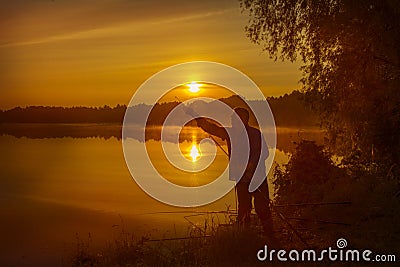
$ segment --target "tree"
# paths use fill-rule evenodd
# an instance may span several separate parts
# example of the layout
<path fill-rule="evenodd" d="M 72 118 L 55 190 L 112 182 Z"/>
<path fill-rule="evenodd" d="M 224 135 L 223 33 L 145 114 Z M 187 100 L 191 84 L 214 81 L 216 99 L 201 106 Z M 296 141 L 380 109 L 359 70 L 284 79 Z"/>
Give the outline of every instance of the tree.
<path fill-rule="evenodd" d="M 249 14 L 249 21 L 246 27 L 246 32 L 251 41 L 259 45 L 274 59 L 294 61 L 300 59 L 304 63 L 300 70 L 304 73 L 301 81 L 309 102 L 321 115 L 321 121 L 328 130 L 332 143 L 346 156 L 352 151 L 360 151 L 363 161 L 377 161 L 391 164 L 399 162 L 400 158 L 400 34 L 400 2 L 393 0 L 368 0 L 364 1 L 344 0 L 295 0 L 291 1 L 269 0 L 240 0 L 241 7 Z"/>

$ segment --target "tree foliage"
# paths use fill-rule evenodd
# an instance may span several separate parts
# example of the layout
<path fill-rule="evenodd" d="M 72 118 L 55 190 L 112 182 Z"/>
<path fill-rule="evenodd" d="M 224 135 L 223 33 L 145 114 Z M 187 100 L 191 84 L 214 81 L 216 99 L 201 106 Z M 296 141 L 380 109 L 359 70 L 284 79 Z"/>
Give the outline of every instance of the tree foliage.
<path fill-rule="evenodd" d="M 400 158 L 400 44 L 400 2 L 393 0 L 368 0 L 364 1 L 344 0 L 295 0 L 291 1 L 269 0 L 240 0 L 241 6 L 249 15 L 249 21 L 246 30 L 247 36 L 255 43 L 260 45 L 275 60 L 300 60 L 304 63 L 301 68 L 303 75 L 301 82 L 311 104 L 321 114 L 322 122 L 329 131 L 332 143 L 341 144 L 344 152 L 360 151 L 364 159 L 393 163 L 398 163 Z"/>

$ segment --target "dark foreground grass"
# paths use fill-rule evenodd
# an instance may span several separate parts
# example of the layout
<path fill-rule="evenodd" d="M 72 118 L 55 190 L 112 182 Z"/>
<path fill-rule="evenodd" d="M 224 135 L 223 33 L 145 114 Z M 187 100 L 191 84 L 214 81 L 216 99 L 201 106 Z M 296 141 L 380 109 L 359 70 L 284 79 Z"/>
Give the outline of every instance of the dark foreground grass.
<path fill-rule="evenodd" d="M 105 246 L 104 249 L 96 250 L 91 248 L 91 239 L 90 234 L 87 239 L 77 238 L 76 249 L 69 257 L 67 265 L 74 266 L 253 266 L 258 263 L 256 255 L 257 251 L 265 244 L 266 238 L 261 235 L 259 226 L 255 224 L 250 227 L 245 228 L 236 224 L 231 221 L 222 223 L 218 220 L 214 220 L 217 215 L 209 215 L 200 226 L 193 224 L 189 228 L 187 237 L 179 237 L 154 239 L 144 236 L 137 238 L 133 232 L 122 229 L 116 238 Z"/>

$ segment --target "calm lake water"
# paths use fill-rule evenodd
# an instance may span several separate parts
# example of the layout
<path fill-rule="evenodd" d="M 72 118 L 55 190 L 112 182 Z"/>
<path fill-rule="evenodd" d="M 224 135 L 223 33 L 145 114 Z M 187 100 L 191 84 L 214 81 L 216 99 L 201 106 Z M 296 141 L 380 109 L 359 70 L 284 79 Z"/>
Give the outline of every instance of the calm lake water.
<path fill-rule="evenodd" d="M 159 212 L 218 211 L 226 210 L 228 206 L 235 209 L 235 200 L 233 190 L 221 199 L 207 206 L 187 209 L 168 206 L 155 200 L 142 191 L 133 180 L 126 166 L 123 155 L 121 141 L 114 137 L 108 139 L 100 138 L 41 138 L 33 139 L 24 137 L 20 138 L 4 134 L 0 139 L 0 165 L 1 173 L 0 188 L 2 200 L 0 204 L 1 223 L 0 266 L 18 265 L 41 266 L 46 265 L 61 266 L 76 246 L 76 238 L 87 240 L 90 232 L 92 246 L 104 247 L 107 241 L 113 240 L 123 228 L 139 236 L 146 235 L 153 237 L 170 237 L 183 236 L 187 233 L 189 225 L 182 214 L 157 213 Z M 292 141 L 300 138 L 299 130 L 282 130 L 278 130 L 278 148 L 275 155 L 275 161 L 282 163 L 287 161 Z M 280 139 L 287 143 L 286 149 L 279 148 Z M 321 136 L 320 132 L 309 131 L 315 137 Z M 139 145 L 139 141 L 134 141 Z"/>

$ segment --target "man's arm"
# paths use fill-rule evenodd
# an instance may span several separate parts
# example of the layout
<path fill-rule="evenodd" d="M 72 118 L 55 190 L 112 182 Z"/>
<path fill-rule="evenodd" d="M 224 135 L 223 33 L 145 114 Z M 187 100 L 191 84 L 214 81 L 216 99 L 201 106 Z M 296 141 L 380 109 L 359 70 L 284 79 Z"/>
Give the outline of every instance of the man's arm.
<path fill-rule="evenodd" d="M 220 127 L 214 123 L 211 122 L 205 118 L 199 117 L 199 116 L 193 109 L 189 107 L 185 107 L 185 112 L 192 117 L 195 118 L 197 125 L 203 129 L 206 132 L 212 135 L 220 137 L 223 140 L 228 140 L 229 137 L 224 127 Z"/>
<path fill-rule="evenodd" d="M 217 125 L 214 123 L 208 121 L 207 119 L 203 118 L 196 118 L 197 125 L 203 129 L 206 132 L 212 135 L 220 137 L 222 140 L 226 140 L 228 139 L 228 135 L 224 127 L 221 127 Z"/>

